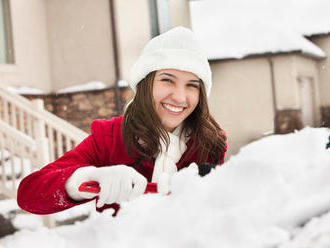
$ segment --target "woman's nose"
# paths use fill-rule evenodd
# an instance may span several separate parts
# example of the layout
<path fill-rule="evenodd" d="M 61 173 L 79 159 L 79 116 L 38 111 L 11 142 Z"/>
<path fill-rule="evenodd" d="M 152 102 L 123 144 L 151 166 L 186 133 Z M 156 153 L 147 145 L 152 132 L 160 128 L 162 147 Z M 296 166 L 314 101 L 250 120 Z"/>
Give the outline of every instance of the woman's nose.
<path fill-rule="evenodd" d="M 184 88 L 185 87 L 178 86 L 173 89 L 172 96 L 173 100 L 177 103 L 180 103 L 181 104 L 186 102 L 186 92 Z"/>

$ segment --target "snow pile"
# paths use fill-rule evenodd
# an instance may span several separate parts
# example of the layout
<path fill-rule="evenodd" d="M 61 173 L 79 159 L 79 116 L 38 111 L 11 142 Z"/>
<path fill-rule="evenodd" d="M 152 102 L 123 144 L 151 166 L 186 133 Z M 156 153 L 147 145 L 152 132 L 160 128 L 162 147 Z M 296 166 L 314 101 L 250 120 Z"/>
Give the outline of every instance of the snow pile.
<path fill-rule="evenodd" d="M 39 228 L 35 231 L 24 230 L 7 237 L 0 242 L 5 248 L 18 247 L 68 247 L 72 248 L 79 247 L 201 247 L 251 248 L 266 247 L 296 248 L 304 242 L 314 248 L 330 246 L 329 238 L 325 236 L 314 238 L 318 235 L 328 235 L 330 231 L 330 219 L 328 214 L 323 218 L 313 220 L 301 230 L 297 231 L 297 227 L 314 217 L 330 210 L 330 180 L 330 150 L 325 149 L 330 130 L 323 128 L 306 128 L 301 131 L 293 134 L 269 136 L 246 146 L 237 155 L 202 179 L 194 171 L 182 170 L 173 178 L 172 194 L 168 196 L 146 195 L 136 200 L 122 205 L 122 209 L 116 218 L 111 217 L 111 209 L 101 214 L 94 213 L 88 220 L 71 226 L 59 227 L 53 230 Z M 290 241 L 291 235 L 298 235 Z"/>
<path fill-rule="evenodd" d="M 307 54 L 318 57 L 324 57 L 325 53 L 321 49 L 304 37 L 304 35 L 309 35 L 326 33 L 330 33 L 330 16 L 328 13 L 330 6 L 330 2 L 326 0 L 252 0 L 248 1 L 240 0 L 204 0 L 202 1 L 191 1 L 190 4 L 192 24 L 192 28 L 197 35 L 209 59 L 242 58 L 248 55 L 270 53 L 300 51 Z"/>
<path fill-rule="evenodd" d="M 67 93 L 71 93 L 85 91 L 97 90 L 101 90 L 106 88 L 106 86 L 103 82 L 97 81 L 92 81 L 84 84 L 76 85 L 65 88 L 59 90 L 58 89 L 56 93 L 61 94 Z"/>
<path fill-rule="evenodd" d="M 121 87 L 129 87 L 129 83 L 127 81 L 123 80 L 119 80 L 118 82 L 118 86 Z"/>
<path fill-rule="evenodd" d="M 279 248 L 299 248 L 303 247 L 320 248 L 326 248 L 330 246 L 330 226 L 329 228 L 330 220 L 330 212 L 325 215 L 321 217 L 312 219 L 307 225 L 296 233 L 294 238 L 289 242 Z"/>
<path fill-rule="evenodd" d="M 7 86 L 6 89 L 10 92 L 15 94 L 26 95 L 42 95 L 46 93 L 42 91 L 42 90 L 34 88 L 22 86 L 17 87 L 11 86 Z"/>

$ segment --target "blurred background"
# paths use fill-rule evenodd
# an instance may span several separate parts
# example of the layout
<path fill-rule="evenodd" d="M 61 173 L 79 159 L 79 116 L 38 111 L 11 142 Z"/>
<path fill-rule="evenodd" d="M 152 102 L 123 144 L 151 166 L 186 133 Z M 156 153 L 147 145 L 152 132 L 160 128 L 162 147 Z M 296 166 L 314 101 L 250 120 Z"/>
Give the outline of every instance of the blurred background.
<path fill-rule="evenodd" d="M 46 110 L 84 131 L 83 136 L 88 133 L 91 121 L 98 118 L 109 118 L 123 113 L 123 107 L 132 94 L 127 85 L 130 68 L 147 42 L 153 37 L 175 26 L 184 26 L 193 29 L 210 61 L 213 77 L 213 87 L 209 103 L 212 114 L 228 135 L 228 158 L 239 151 L 240 147 L 267 135 L 278 133 L 287 133 L 308 126 L 330 126 L 330 74 L 328 54 L 330 54 L 330 20 L 328 12 L 330 4 L 327 0 L 255 0 L 251 1 L 237 0 L 137 0 L 133 1 L 123 0 L 0 0 L 0 50 L 1 120 L 15 128 L 19 115 L 18 105 L 13 103 L 18 94 L 31 100 L 42 99 Z M 26 112 L 22 111 L 22 122 L 27 122 Z M 9 117 L 14 110 L 17 117 Z M 21 124 L 23 132 L 28 133 L 26 128 Z M 46 126 L 46 137 L 50 135 Z M 20 104 L 28 106 L 27 101 Z M 3 109 L 9 109 L 7 114 Z"/>

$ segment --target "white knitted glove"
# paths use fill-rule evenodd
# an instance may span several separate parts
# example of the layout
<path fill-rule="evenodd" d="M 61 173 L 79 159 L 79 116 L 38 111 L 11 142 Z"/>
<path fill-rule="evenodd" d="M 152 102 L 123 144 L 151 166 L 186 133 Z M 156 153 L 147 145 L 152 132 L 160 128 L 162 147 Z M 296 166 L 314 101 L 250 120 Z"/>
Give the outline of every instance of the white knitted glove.
<path fill-rule="evenodd" d="M 82 167 L 78 169 L 70 176 L 65 185 L 66 193 L 73 199 L 79 201 L 85 199 L 90 199 L 98 195 L 99 197 L 97 204 L 98 209 L 99 208 L 106 204 L 118 203 L 130 200 L 144 193 L 147 185 L 147 179 L 131 167 L 124 165 L 114 165 L 116 166 L 98 167 L 90 166 L 86 167 Z M 98 194 L 85 192 L 80 192 L 78 189 L 82 183 L 89 181 L 97 181 L 100 187 L 100 191 Z"/>
<path fill-rule="evenodd" d="M 198 175 L 199 171 L 198 165 L 194 162 L 190 164 L 187 168 L 187 170 L 188 170 L 193 174 L 194 174 Z"/>

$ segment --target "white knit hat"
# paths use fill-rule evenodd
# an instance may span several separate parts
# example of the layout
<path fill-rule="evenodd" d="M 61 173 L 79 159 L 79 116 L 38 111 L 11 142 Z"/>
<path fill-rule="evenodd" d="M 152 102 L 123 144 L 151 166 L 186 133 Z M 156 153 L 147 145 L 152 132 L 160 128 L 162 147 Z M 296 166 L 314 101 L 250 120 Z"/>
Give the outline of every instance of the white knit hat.
<path fill-rule="evenodd" d="M 138 59 L 131 69 L 130 80 L 129 85 L 136 92 L 136 86 L 143 78 L 147 76 L 150 72 L 163 69 L 175 69 L 193 73 L 201 79 L 205 85 L 207 96 L 209 96 L 211 90 L 212 82 L 210 66 L 206 57 L 203 53 L 191 30 L 183 27 L 176 27 L 154 38 L 147 43 Z"/>

